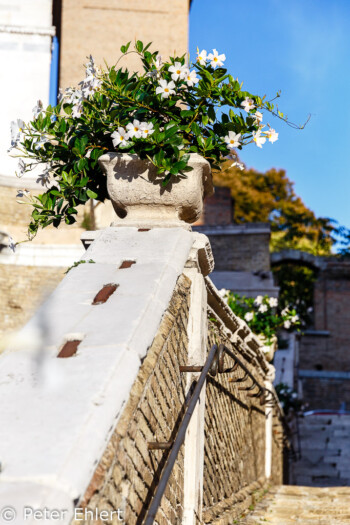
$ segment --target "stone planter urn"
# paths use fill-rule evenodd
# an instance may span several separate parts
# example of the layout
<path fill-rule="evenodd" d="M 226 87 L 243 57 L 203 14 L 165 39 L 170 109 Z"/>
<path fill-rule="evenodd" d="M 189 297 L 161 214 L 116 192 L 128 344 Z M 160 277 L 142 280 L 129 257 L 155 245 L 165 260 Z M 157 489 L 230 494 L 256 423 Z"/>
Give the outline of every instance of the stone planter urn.
<path fill-rule="evenodd" d="M 262 347 L 263 348 L 261 348 L 267 360 L 267 361 L 271 362 L 277 349 L 277 343 L 278 341 L 276 335 L 272 336 L 270 340 L 270 344 L 267 344 L 267 339 L 264 335 L 260 334 L 258 334 L 258 338 L 261 343 Z"/>
<path fill-rule="evenodd" d="M 99 163 L 107 178 L 107 189 L 114 209 L 119 219 L 112 223 L 112 226 L 132 226 L 147 225 L 159 227 L 185 226 L 189 228 L 186 223 L 193 223 L 200 217 L 203 207 L 203 200 L 205 196 L 213 194 L 213 188 L 210 165 L 204 158 L 197 154 L 190 154 L 189 166 L 194 169 L 186 174 L 187 178 L 175 177 L 163 188 L 157 175 L 157 169 L 150 161 L 140 159 L 136 154 L 108 153 L 99 157 Z"/>

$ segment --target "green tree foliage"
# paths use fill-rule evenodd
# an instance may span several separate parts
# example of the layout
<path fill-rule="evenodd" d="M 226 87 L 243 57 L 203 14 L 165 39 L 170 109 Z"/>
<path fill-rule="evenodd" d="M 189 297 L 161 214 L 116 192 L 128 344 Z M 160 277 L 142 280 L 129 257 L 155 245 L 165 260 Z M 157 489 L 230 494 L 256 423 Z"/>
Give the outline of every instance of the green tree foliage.
<path fill-rule="evenodd" d="M 314 283 L 317 278 L 317 270 L 308 267 L 296 265 L 292 263 L 284 263 L 272 268 L 275 280 L 280 288 L 279 295 L 279 303 L 281 308 L 292 307 L 297 313 L 300 319 L 302 328 L 310 327 L 313 323 L 313 306 L 314 308 L 313 295 Z"/>

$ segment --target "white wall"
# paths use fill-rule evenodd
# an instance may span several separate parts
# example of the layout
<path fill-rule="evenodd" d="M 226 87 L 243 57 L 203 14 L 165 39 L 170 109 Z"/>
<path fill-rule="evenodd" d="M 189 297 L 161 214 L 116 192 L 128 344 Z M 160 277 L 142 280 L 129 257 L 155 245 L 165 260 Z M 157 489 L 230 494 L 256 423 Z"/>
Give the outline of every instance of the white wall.
<path fill-rule="evenodd" d="M 48 105 L 51 55 L 51 43 L 54 32 L 52 25 L 52 0 L 0 0 L 0 69 L 1 73 L 0 94 L 0 175 L 14 176 L 18 161 L 9 157 L 7 150 L 10 144 L 10 122 L 21 117 L 24 121 L 31 120 L 32 110 L 38 99 L 42 100 L 44 105 Z"/>

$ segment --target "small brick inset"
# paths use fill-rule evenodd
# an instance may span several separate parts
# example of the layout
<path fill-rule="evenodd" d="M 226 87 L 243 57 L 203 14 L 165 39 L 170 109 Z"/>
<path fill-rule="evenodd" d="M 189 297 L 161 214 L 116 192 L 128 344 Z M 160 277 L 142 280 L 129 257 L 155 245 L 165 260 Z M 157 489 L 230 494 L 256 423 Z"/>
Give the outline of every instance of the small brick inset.
<path fill-rule="evenodd" d="M 72 341 L 68 341 L 65 343 L 57 356 L 59 358 L 67 358 L 71 357 L 76 354 L 78 347 L 81 342 L 81 340 L 70 340 Z"/>
<path fill-rule="evenodd" d="M 106 284 L 108 285 L 104 285 L 102 289 L 97 293 L 92 303 L 92 305 L 99 305 L 105 303 L 116 290 L 117 289 L 119 285 L 117 284 Z"/>

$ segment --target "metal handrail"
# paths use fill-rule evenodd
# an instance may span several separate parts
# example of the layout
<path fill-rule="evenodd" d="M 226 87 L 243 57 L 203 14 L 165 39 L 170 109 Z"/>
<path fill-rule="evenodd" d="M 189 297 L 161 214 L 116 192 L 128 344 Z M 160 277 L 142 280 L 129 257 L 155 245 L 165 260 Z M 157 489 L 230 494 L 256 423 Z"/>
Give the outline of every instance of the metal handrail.
<path fill-rule="evenodd" d="M 287 425 L 277 397 L 275 393 L 258 382 L 253 375 L 241 360 L 232 351 L 222 344 L 218 346 L 214 343 L 209 353 L 204 366 L 180 366 L 180 372 L 201 372 L 198 380 L 187 405 L 187 409 L 179 427 L 175 440 L 167 443 L 158 443 L 154 442 L 147 445 L 150 450 L 159 449 L 165 450 L 170 448 L 170 452 L 168 457 L 160 480 L 145 519 L 144 525 L 152 525 L 161 502 L 162 497 L 169 479 L 180 449 L 184 441 L 187 429 L 195 409 L 208 374 L 215 375 L 217 372 L 222 373 L 228 373 L 234 371 L 238 364 L 249 378 L 253 381 L 253 385 L 259 388 L 258 394 L 246 394 L 251 397 L 261 397 L 261 405 L 273 400 L 274 404 L 278 406 L 283 426 Z M 226 352 L 235 362 L 234 366 L 225 370 L 223 366 L 224 362 L 223 357 Z M 267 401 L 265 394 L 267 391 L 271 396 L 271 400 Z M 249 386 L 249 391 L 253 388 Z"/>
<path fill-rule="evenodd" d="M 164 470 L 157 488 L 154 497 L 150 506 L 145 520 L 144 525 L 152 525 L 159 507 L 162 497 L 169 479 L 180 449 L 184 441 L 186 432 L 200 395 L 208 373 L 217 353 L 218 348 L 217 345 L 213 345 L 209 353 L 192 395 L 189 401 L 187 410 L 180 425 L 178 432 L 165 465 Z"/>

